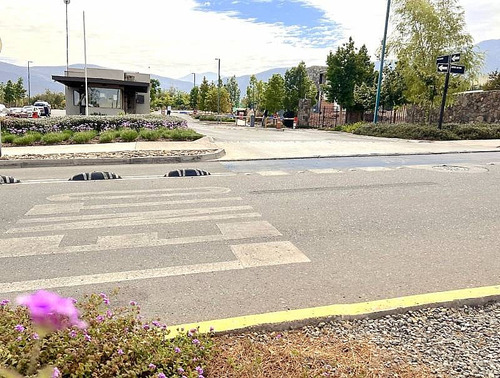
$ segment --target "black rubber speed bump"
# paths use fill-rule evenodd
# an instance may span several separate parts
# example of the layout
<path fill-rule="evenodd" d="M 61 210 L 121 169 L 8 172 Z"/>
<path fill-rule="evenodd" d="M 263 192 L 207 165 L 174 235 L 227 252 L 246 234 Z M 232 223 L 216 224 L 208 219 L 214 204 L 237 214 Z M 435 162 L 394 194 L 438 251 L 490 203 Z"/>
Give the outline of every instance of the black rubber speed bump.
<path fill-rule="evenodd" d="M 4 176 L 0 175 L 0 184 L 8 184 L 19 183 L 20 181 L 11 176 Z"/>
<path fill-rule="evenodd" d="M 112 172 L 94 171 L 96 172 L 85 173 L 81 173 L 76 175 L 69 179 L 69 181 L 79 181 L 98 180 L 102 180 L 121 179 L 121 177 Z"/>
<path fill-rule="evenodd" d="M 179 170 L 174 170 L 165 175 L 164 177 L 177 177 L 196 176 L 206 176 L 211 174 L 207 171 L 198 169 L 177 169 Z"/>

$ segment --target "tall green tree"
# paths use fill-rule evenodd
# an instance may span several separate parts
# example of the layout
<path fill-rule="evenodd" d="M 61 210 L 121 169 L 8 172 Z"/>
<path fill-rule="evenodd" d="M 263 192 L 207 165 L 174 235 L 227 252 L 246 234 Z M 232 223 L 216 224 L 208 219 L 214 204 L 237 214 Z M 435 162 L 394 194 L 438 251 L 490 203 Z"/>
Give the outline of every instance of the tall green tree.
<path fill-rule="evenodd" d="M 155 79 L 150 79 L 150 101 L 152 108 L 154 103 L 156 103 L 156 99 L 160 97 L 159 96 L 161 92 L 161 85 L 159 80 Z"/>
<path fill-rule="evenodd" d="M 10 80 L 8 80 L 5 86 L 4 93 L 4 99 L 6 103 L 7 103 L 9 107 L 13 104 L 16 99 L 15 84 Z"/>
<path fill-rule="evenodd" d="M 229 94 L 230 100 L 232 107 L 239 107 L 240 102 L 240 98 L 241 92 L 239 88 L 238 83 L 236 79 L 236 76 L 234 76 L 229 79 L 228 79 L 226 84 L 225 87 Z"/>
<path fill-rule="evenodd" d="M 404 94 L 406 87 L 403 75 L 401 71 L 400 65 L 396 63 L 395 65 L 389 64 L 385 65 L 384 69 L 383 80 L 381 91 L 381 104 L 384 109 L 391 110 L 398 106 L 404 105 L 407 101 Z"/>
<path fill-rule="evenodd" d="M 194 86 L 191 90 L 190 92 L 190 96 L 189 105 L 191 109 L 197 109 L 198 107 L 199 88 L 198 86 Z"/>
<path fill-rule="evenodd" d="M 467 30 L 463 8 L 458 0 L 395 0 L 393 4 L 395 29 L 389 40 L 388 47 L 388 52 L 396 57 L 406 86 L 405 95 L 410 102 L 421 105 L 428 106 L 430 110 L 437 105 L 436 97 L 442 93 L 445 75 L 437 73 L 436 60 L 438 56 L 456 53 L 461 53 L 460 63 L 465 65 L 467 74 L 459 77 L 453 77 L 450 81 L 449 94 L 448 99 L 452 100 L 451 94 L 471 88 L 477 77 L 482 63 L 482 56 L 474 50 L 474 42 Z"/>
<path fill-rule="evenodd" d="M 315 99 L 317 91 L 315 86 L 311 79 L 308 76 L 305 63 L 301 61 L 298 66 L 290 69 L 285 72 L 284 83 L 285 89 L 284 104 L 284 108 L 295 113 L 297 112 L 300 99 L 310 99 L 313 106 L 316 100 Z"/>
<path fill-rule="evenodd" d="M 23 80 L 20 76 L 17 81 L 14 85 L 14 92 L 16 105 L 19 101 L 22 105 L 22 102 L 24 98 L 26 95 L 26 88 L 25 90 Z"/>
<path fill-rule="evenodd" d="M 198 106 L 199 110 L 203 111 L 207 111 L 206 102 L 207 96 L 210 89 L 210 86 L 206 77 L 203 77 L 202 83 L 200 84 L 198 98 Z"/>
<path fill-rule="evenodd" d="M 0 83 L 0 103 L 4 103 L 5 101 L 4 97 L 5 89 L 5 85 L 4 83 Z"/>
<path fill-rule="evenodd" d="M 246 93 L 246 98 L 247 106 L 256 110 L 261 109 L 261 105 L 264 93 L 265 85 L 262 80 L 258 81 L 255 75 L 251 75 L 247 88 Z"/>
<path fill-rule="evenodd" d="M 488 80 L 483 86 L 483 90 L 500 90 L 500 71 L 496 70 L 487 75 L 489 76 Z"/>
<path fill-rule="evenodd" d="M 49 103 L 53 109 L 64 109 L 65 105 L 65 94 L 61 92 L 53 92 L 47 89 L 43 94 L 39 94 L 32 97 L 31 99 L 33 103 L 37 101 L 44 101 Z"/>
<path fill-rule="evenodd" d="M 279 74 L 274 74 L 268 81 L 264 94 L 263 104 L 263 108 L 268 110 L 270 113 L 274 113 L 284 108 L 285 86 L 285 82 L 283 77 Z"/>
<path fill-rule="evenodd" d="M 330 52 L 327 58 L 327 78 L 326 93 L 328 101 L 332 102 L 336 102 L 345 109 L 349 111 L 360 110 L 360 104 L 355 101 L 354 91 L 356 86 L 366 89 L 372 86 L 375 75 L 374 69 L 374 65 L 370 60 L 366 46 L 364 45 L 358 50 L 355 46 L 354 40 L 350 37 L 348 42 L 337 48 L 336 53 Z"/>
<path fill-rule="evenodd" d="M 206 105 L 206 110 L 214 113 L 218 112 L 219 90 L 215 85 L 211 85 L 209 90 L 207 94 L 205 105 Z M 223 86 L 220 90 L 220 109 L 221 113 L 228 113 L 232 110 L 229 92 Z"/>

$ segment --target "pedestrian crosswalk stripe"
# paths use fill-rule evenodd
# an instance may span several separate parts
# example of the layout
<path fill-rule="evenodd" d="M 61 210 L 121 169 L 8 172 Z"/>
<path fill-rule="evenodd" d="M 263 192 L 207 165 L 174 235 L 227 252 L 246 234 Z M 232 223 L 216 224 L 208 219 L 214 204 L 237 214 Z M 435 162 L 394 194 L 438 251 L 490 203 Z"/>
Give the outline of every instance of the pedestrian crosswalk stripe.
<path fill-rule="evenodd" d="M 325 169 L 310 169 L 309 171 L 313 173 L 320 174 L 328 174 L 343 173 L 343 171 L 336 169 L 327 168 Z"/>
<path fill-rule="evenodd" d="M 263 171 L 255 172 L 258 174 L 262 176 L 280 176 L 289 175 L 290 173 L 284 171 L 280 171 L 279 170 L 275 171 Z"/>

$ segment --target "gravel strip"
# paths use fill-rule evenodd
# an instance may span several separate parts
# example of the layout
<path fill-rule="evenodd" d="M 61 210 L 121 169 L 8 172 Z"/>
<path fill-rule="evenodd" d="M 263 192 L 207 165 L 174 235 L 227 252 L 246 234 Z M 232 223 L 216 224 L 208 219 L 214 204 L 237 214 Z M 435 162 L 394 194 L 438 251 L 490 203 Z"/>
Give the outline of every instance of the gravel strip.
<path fill-rule="evenodd" d="M 315 327 L 305 327 L 304 332 L 310 336 L 329 335 L 336 337 L 343 341 L 358 339 L 367 339 L 394 356 L 394 364 L 405 361 L 413 365 L 426 365 L 436 376 L 469 377 L 500 377 L 500 303 L 492 303 L 477 307 L 466 306 L 458 308 L 434 308 L 408 312 L 404 314 L 390 315 L 377 319 L 363 319 L 347 321 L 334 321 L 320 324 Z"/>
<path fill-rule="evenodd" d="M 106 152 L 73 153 L 41 154 L 27 154 L 2 156 L 0 160 L 51 160 L 74 159 L 90 159 L 123 158 L 157 157 L 186 156 L 194 156 L 217 152 L 217 149 L 204 149 L 202 150 L 138 150 L 128 151 Z"/>

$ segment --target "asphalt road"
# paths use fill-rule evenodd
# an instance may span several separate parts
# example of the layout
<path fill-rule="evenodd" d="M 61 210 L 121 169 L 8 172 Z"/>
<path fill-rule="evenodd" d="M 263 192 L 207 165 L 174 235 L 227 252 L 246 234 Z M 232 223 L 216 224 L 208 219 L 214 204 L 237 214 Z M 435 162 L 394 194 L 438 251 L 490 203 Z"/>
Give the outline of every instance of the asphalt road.
<path fill-rule="evenodd" d="M 83 167 L 46 168 L 0 171 L 23 179 L 22 184 L 0 186 L 1 205 L 0 222 L 0 256 L 3 272 L 0 276 L 0 298 L 13 298 L 21 292 L 43 287 L 76 297 L 92 292 L 110 292 L 119 286 L 120 292 L 115 302 L 123 304 L 133 299 L 141 303 L 146 315 L 155 315 L 172 324 L 299 308 L 373 300 L 415 294 L 498 284 L 500 261 L 497 257 L 500 243 L 500 206 L 498 186 L 500 179 L 500 158 L 470 153 L 471 160 L 448 165 L 413 161 L 386 165 L 377 161 L 339 165 L 318 165 L 317 159 L 297 161 L 304 165 L 274 166 L 237 166 L 226 163 L 202 163 L 189 166 L 211 170 L 215 174 L 207 177 L 171 179 L 159 177 L 178 165 L 92 167 L 92 170 L 111 170 L 124 176 L 123 180 L 84 182 L 65 182 L 70 175 L 85 171 Z"/>

